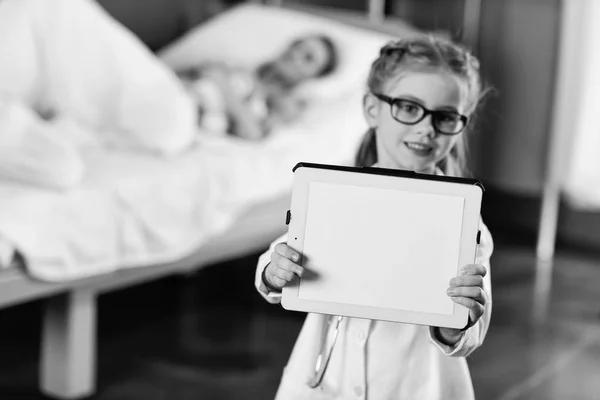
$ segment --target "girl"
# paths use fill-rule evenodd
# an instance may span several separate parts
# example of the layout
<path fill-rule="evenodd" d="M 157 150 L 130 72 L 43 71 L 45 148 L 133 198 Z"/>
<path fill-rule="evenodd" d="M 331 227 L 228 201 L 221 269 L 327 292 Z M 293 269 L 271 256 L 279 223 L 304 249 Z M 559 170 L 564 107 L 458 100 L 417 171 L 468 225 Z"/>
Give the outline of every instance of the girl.
<path fill-rule="evenodd" d="M 476 264 L 463 266 L 459 275 L 450 281 L 447 293 L 453 301 L 469 308 L 469 324 L 462 330 L 312 314 L 308 315 L 283 376 L 276 398 L 285 400 L 304 399 L 434 400 L 439 399 L 469 400 L 475 397 L 465 357 L 481 345 L 489 325 L 491 308 L 490 280 L 487 271 L 492 250 L 492 240 L 489 232 L 482 223 L 482 239 L 477 251 Z M 429 36 L 398 41 L 384 46 L 373 63 L 368 79 L 368 91 L 363 100 L 364 115 L 370 127 L 358 152 L 357 164 L 410 170 L 430 174 L 464 175 L 465 130 L 482 94 L 477 60 L 462 47 L 439 37 Z M 294 275 L 302 276 L 304 270 L 299 264 L 302 255 L 284 243 L 286 238 L 282 237 L 272 244 L 270 250 L 260 257 L 256 273 L 256 288 L 271 303 L 279 302 L 281 288 L 288 284 Z"/>

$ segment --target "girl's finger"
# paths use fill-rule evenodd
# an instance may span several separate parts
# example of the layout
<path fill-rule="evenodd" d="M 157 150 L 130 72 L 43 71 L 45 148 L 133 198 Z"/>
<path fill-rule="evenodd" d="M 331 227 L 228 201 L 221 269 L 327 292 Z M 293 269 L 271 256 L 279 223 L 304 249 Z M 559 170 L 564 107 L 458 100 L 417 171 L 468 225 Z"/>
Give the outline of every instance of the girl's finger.
<path fill-rule="evenodd" d="M 276 245 L 274 249 L 276 253 L 297 263 L 300 259 L 300 254 L 294 250 L 285 243 L 281 242 Z"/>
<path fill-rule="evenodd" d="M 452 297 L 459 297 L 470 298 L 479 303 L 480 304 L 485 305 L 487 301 L 487 297 L 484 291 L 479 287 L 459 287 L 455 288 L 450 288 L 447 290 L 447 294 Z"/>
<path fill-rule="evenodd" d="M 470 310 L 470 315 L 473 322 L 474 323 L 483 315 L 484 311 L 484 306 L 479 303 L 471 298 L 463 297 L 454 297 L 450 298 L 456 303 L 462 305 L 466 307 Z"/>
<path fill-rule="evenodd" d="M 293 278 L 295 276 L 293 272 L 279 268 L 275 268 L 272 272 L 274 276 L 281 279 L 285 282 L 290 282 Z"/>
<path fill-rule="evenodd" d="M 469 315 L 473 325 L 474 324 L 484 315 L 485 309 L 482 305 L 478 304 L 473 308 L 471 309 Z"/>
<path fill-rule="evenodd" d="M 461 268 L 459 275 L 463 276 L 464 275 L 479 275 L 484 276 L 488 273 L 486 267 L 480 264 L 470 264 Z"/>
<path fill-rule="evenodd" d="M 281 289 L 282 288 L 287 285 L 287 281 L 283 280 L 283 279 L 276 276 L 274 276 L 271 278 L 271 282 L 277 287 Z"/>
<path fill-rule="evenodd" d="M 473 286 L 483 287 L 483 276 L 479 275 L 463 275 L 465 276 L 460 276 L 452 278 L 449 283 L 450 287 Z"/>
<path fill-rule="evenodd" d="M 276 266 L 284 270 L 294 273 L 299 276 L 302 276 L 304 269 L 289 259 L 277 253 L 273 252 L 271 255 L 271 262 Z"/>

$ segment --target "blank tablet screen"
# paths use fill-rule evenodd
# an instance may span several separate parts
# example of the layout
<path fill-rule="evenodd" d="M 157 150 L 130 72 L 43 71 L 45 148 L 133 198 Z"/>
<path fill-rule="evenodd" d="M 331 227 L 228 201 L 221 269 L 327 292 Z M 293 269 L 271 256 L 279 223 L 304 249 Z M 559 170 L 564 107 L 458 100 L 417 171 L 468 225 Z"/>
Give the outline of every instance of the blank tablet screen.
<path fill-rule="evenodd" d="M 450 279 L 455 276 L 458 267 L 464 204 L 464 198 L 456 196 L 424 193 L 318 182 L 310 182 L 303 250 L 305 257 L 304 266 L 309 270 L 314 271 L 318 278 L 313 280 L 301 280 L 297 298 L 327 302 L 351 304 L 420 312 L 451 315 L 454 304 L 446 294 Z"/>

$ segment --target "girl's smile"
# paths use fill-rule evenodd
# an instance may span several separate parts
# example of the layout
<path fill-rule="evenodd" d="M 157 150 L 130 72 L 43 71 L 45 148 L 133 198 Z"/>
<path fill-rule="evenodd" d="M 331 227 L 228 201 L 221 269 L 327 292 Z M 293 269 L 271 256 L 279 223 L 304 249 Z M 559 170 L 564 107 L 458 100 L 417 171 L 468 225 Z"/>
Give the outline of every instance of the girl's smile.
<path fill-rule="evenodd" d="M 411 152 L 415 154 L 415 156 L 422 157 L 428 157 L 433 151 L 435 146 L 435 142 L 419 142 L 405 141 L 404 144 Z"/>

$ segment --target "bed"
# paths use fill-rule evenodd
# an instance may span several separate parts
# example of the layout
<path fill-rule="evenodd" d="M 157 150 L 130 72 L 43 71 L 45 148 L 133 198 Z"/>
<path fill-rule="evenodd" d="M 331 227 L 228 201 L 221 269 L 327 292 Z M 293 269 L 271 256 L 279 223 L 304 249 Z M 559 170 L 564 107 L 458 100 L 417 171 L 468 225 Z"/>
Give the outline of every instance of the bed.
<path fill-rule="evenodd" d="M 298 161 L 349 164 L 365 128 L 360 105 L 366 71 L 380 46 L 391 38 L 415 34 L 416 30 L 401 21 L 388 19 L 382 24 L 376 12 L 381 4 L 373 1 L 369 20 L 359 14 L 311 7 L 277 7 L 252 3 L 236 6 L 193 30 L 158 54 L 159 62 L 175 69 L 206 60 L 222 59 L 252 66 L 264 59 L 282 43 L 297 34 L 317 30 L 330 34 L 341 43 L 343 69 L 329 80 L 310 85 L 305 89 L 315 100 L 303 119 L 257 144 L 216 135 L 198 135 L 188 150 L 176 156 L 156 157 L 136 154 L 122 149 L 106 150 L 95 145 L 72 124 L 65 126 L 79 143 L 86 170 L 82 183 L 65 190 L 52 190 L 0 180 L 0 266 L 0 308 L 44 297 L 45 305 L 40 364 L 40 388 L 46 395 L 66 399 L 86 397 L 94 392 L 96 297 L 102 293 L 174 274 L 183 274 L 216 263 L 260 251 L 285 230 L 285 212 L 289 206 L 293 167 Z M 263 42 L 270 44 L 260 48 L 254 45 Z M 282 34 L 271 35 L 274 28 Z M 230 48 L 241 49 L 232 54 Z M 233 26 L 238 34 L 231 34 Z"/>

